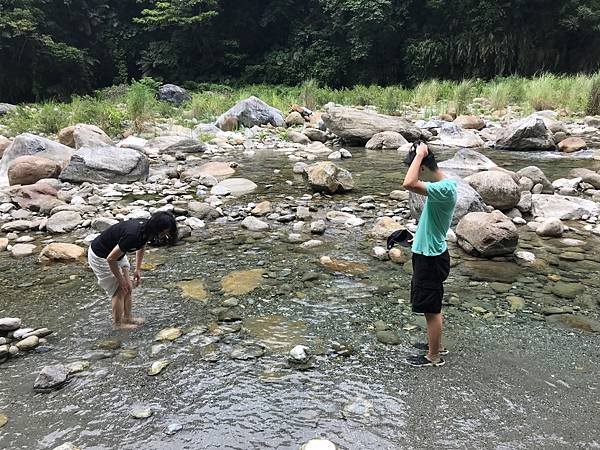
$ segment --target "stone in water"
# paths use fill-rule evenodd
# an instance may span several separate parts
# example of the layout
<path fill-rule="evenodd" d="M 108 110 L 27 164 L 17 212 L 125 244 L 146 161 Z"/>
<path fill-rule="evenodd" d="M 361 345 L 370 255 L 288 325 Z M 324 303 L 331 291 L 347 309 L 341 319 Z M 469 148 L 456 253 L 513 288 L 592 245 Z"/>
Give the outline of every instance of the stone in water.
<path fill-rule="evenodd" d="M 151 366 L 148 371 L 148 375 L 153 376 L 160 374 L 164 369 L 170 365 L 170 361 L 166 360 L 158 360 L 160 361 L 155 361 Z"/>

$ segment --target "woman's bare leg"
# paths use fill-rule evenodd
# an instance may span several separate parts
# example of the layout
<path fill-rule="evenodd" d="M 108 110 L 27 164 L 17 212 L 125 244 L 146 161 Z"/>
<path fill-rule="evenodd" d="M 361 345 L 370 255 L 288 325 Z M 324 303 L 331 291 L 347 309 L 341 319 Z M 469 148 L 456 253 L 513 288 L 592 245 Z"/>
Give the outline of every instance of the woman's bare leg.
<path fill-rule="evenodd" d="M 137 318 L 132 316 L 132 289 L 130 276 L 129 269 L 124 268 L 123 273 L 124 277 L 128 280 L 131 289 L 130 289 L 129 293 L 124 296 L 124 306 L 123 323 L 136 325 L 140 325 L 144 323 L 145 319 L 141 318 Z"/>

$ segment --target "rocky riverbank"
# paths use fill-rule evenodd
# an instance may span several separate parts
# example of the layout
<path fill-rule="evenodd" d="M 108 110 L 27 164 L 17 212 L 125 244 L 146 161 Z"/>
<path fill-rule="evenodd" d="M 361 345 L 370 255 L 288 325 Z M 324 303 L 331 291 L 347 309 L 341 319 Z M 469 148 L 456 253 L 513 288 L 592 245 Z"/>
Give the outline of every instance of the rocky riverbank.
<path fill-rule="evenodd" d="M 164 276 L 152 286 L 157 297 L 177 291 L 179 297 L 200 303 L 203 323 L 162 323 L 163 330 L 151 328 L 153 343 L 136 350 L 113 339 L 93 344 L 94 350 L 71 361 L 46 361 L 36 388 L 44 392 L 47 380 L 59 380 L 55 387 L 63 387 L 68 379 L 89 379 L 86 363 L 117 358 L 134 361 L 136 376 L 161 380 L 182 365 L 176 356 L 201 347 L 200 362 L 219 365 L 225 358 L 241 365 L 275 358 L 276 374 L 317 369 L 344 358 L 363 358 L 369 346 L 382 345 L 389 349 L 406 346 L 425 328 L 421 319 L 410 314 L 406 284 L 411 272 L 410 253 L 397 249 L 388 253 L 382 246 L 390 232 L 405 227 L 414 230 L 423 199 L 401 190 L 402 154 L 414 139 L 426 139 L 459 184 L 459 201 L 452 230 L 447 237 L 454 264 L 447 297 L 449 321 L 470 321 L 492 327 L 543 322 L 593 333 L 600 333 L 597 279 L 589 275 L 600 270 L 600 260 L 594 250 L 599 244 L 600 186 L 594 148 L 600 133 L 591 122 L 563 124 L 549 111 L 507 125 L 480 118 L 446 117 L 426 122 L 380 115 L 370 110 L 328 105 L 322 113 L 298 109 L 286 116 L 252 97 L 210 124 L 191 129 L 171 125 L 160 130 L 161 136 L 135 135 L 115 140 L 93 125 L 80 124 L 61 131 L 55 140 L 27 134 L 16 137 L 4 151 L 0 171 L 6 185 L 0 192 L 1 247 L 3 263 L 29 267 L 31 275 L 59 272 L 66 289 L 82 276 L 90 283 L 85 292 L 100 296 L 84 268 L 85 248 L 95 235 L 117 221 L 145 217 L 158 210 L 172 211 L 177 217 L 184 243 L 155 261 L 150 251 L 145 270 Z M 307 302 L 306 297 L 353 303 L 371 298 L 343 324 L 333 326 L 343 339 L 328 338 L 326 342 L 294 335 L 289 319 L 267 323 L 254 320 L 277 302 Z M 583 138 L 591 149 L 568 154 L 559 149 L 567 136 Z M 539 166 L 539 154 L 568 168 L 548 176 Z M 286 344 L 277 350 L 267 336 L 285 327 Z M 37 288 L 15 274 L 10 287 L 32 291 Z M 347 411 L 368 410 L 365 402 L 357 401 Z M 174 422 L 166 425 L 169 436 L 181 431 Z M 501 164 L 514 154 L 519 166 Z M 344 330 L 353 323 L 361 324 L 355 332 Z M 64 276 L 63 267 L 73 267 L 71 276 Z M 134 417 L 153 415 L 144 409 Z"/>

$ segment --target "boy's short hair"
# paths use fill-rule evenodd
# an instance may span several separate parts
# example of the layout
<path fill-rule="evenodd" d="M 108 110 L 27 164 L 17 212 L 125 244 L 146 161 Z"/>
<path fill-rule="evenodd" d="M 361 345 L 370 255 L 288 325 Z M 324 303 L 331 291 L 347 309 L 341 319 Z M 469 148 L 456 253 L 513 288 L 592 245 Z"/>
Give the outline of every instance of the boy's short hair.
<path fill-rule="evenodd" d="M 432 171 L 436 171 L 438 168 L 437 162 L 435 156 L 431 150 L 428 150 L 428 154 L 422 161 L 421 165 L 426 167 Z M 404 162 L 407 166 L 411 165 L 416 156 L 416 150 L 413 146 L 405 157 Z"/>

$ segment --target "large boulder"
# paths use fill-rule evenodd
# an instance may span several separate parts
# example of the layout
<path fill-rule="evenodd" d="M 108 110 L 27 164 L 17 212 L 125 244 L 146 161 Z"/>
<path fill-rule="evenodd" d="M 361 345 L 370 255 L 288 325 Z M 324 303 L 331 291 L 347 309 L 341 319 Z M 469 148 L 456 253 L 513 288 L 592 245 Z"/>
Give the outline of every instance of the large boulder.
<path fill-rule="evenodd" d="M 326 111 L 322 118 L 328 129 L 347 143 L 359 145 L 365 145 L 375 134 L 386 131 L 394 131 L 400 134 L 409 141 L 414 141 L 425 137 L 421 129 L 420 129 L 406 119 L 400 117 L 383 115 L 369 110 L 331 105 L 325 107 Z"/>
<path fill-rule="evenodd" d="M 144 152 L 151 156 L 157 156 L 163 154 L 174 154 L 179 152 L 184 153 L 200 153 L 206 151 L 207 148 L 205 144 L 196 139 L 188 137 L 176 135 L 166 135 L 157 137 L 148 141 L 144 147 Z"/>
<path fill-rule="evenodd" d="M 67 146 L 78 149 L 85 146 L 94 146 L 113 145 L 114 143 L 104 131 L 95 125 L 83 124 L 77 124 L 61 129 L 58 134 L 58 138 L 60 143 Z"/>
<path fill-rule="evenodd" d="M 14 105 L 7 103 L 0 103 L 0 116 L 2 116 L 16 109 L 17 108 L 16 105 Z"/>
<path fill-rule="evenodd" d="M 11 200 L 16 203 L 22 208 L 46 214 L 56 207 L 65 203 L 57 198 L 58 191 L 55 187 L 51 185 L 44 179 L 32 185 L 22 186 L 11 188 L 10 192 Z"/>
<path fill-rule="evenodd" d="M 180 177 L 182 180 L 197 179 L 202 183 L 202 178 L 207 177 L 214 177 L 217 181 L 221 181 L 235 174 L 235 170 L 232 166 L 232 163 L 224 162 L 211 162 L 198 166 L 191 166 L 181 173 Z"/>
<path fill-rule="evenodd" d="M 376 134 L 366 143 L 365 147 L 368 149 L 397 149 L 403 145 L 407 144 L 408 142 L 400 133 L 393 131 L 384 131 Z"/>
<path fill-rule="evenodd" d="M 236 119 L 237 123 L 249 128 L 255 126 L 270 124 L 277 127 L 285 127 L 285 119 L 281 111 L 270 106 L 266 103 L 255 96 L 252 96 L 247 99 L 241 101 L 224 113 L 216 120 L 215 125 L 223 130 L 223 125 L 232 118 Z"/>
<path fill-rule="evenodd" d="M 485 127 L 485 123 L 483 119 L 479 117 L 475 116 L 465 115 L 460 115 L 454 120 L 454 124 L 463 129 L 470 129 L 481 130 Z"/>
<path fill-rule="evenodd" d="M 351 173 L 347 170 L 339 167 L 331 162 L 327 161 L 313 164 L 307 167 L 303 175 L 314 192 L 325 192 L 331 194 L 348 192 L 354 188 L 354 182 Z"/>
<path fill-rule="evenodd" d="M 456 233 L 459 246 L 469 254 L 477 256 L 488 257 L 492 257 L 512 254 L 515 250 L 518 243 L 518 234 L 517 229 L 511 219 L 499 211 L 494 211 L 490 213 L 482 212 L 470 213 L 464 216 L 460 221 L 456 229 Z"/>
<path fill-rule="evenodd" d="M 479 193 L 486 204 L 503 211 L 509 210 L 517 206 L 521 198 L 520 191 L 520 187 L 509 173 L 498 170 L 492 170 L 488 171 L 476 173 L 464 179 Z"/>
<path fill-rule="evenodd" d="M 556 218 L 563 220 L 578 220 L 585 216 L 597 216 L 600 212 L 600 205 L 590 200 L 577 197 L 564 196 L 560 195 L 542 194 L 534 194 L 532 197 L 532 214 L 537 217 Z"/>
<path fill-rule="evenodd" d="M 8 170 L 9 185 L 28 185 L 36 183 L 40 180 L 50 178 L 57 178 L 61 172 L 62 168 L 60 163 L 49 159 L 36 156 L 29 155 L 19 157 L 12 161 Z"/>
<path fill-rule="evenodd" d="M 568 178 L 581 178 L 582 181 L 591 185 L 596 189 L 600 189 L 600 174 L 589 169 L 583 168 L 577 168 L 570 170 L 568 174 Z"/>
<path fill-rule="evenodd" d="M 78 212 L 74 211 L 61 211 L 52 215 L 48 220 L 46 226 L 47 230 L 52 233 L 66 233 L 71 231 L 78 227 L 82 222 L 82 217 Z"/>
<path fill-rule="evenodd" d="M 535 166 L 528 166 L 516 172 L 518 176 L 530 179 L 534 184 L 541 184 L 543 187 L 543 193 L 553 193 L 554 189 L 551 182 L 545 175 L 542 170 Z"/>
<path fill-rule="evenodd" d="M 85 249 L 77 245 L 68 243 L 51 243 L 42 249 L 39 258 L 40 263 L 59 262 L 72 262 L 83 261 L 85 254 Z"/>
<path fill-rule="evenodd" d="M 88 182 L 100 184 L 105 183 L 122 183 L 126 184 L 132 182 L 146 180 L 149 173 L 149 163 L 147 157 L 141 153 L 132 149 L 106 146 L 96 148 L 84 147 L 76 151 L 68 165 L 59 176 L 61 180 L 78 183 Z"/>
<path fill-rule="evenodd" d="M 438 163 L 439 167 L 445 170 L 449 170 L 461 176 L 468 176 L 478 172 L 492 170 L 498 166 L 491 159 L 480 153 L 473 150 L 464 148 L 457 151 L 452 158 Z"/>
<path fill-rule="evenodd" d="M 183 88 L 179 86 L 172 84 L 163 84 L 158 90 L 158 98 L 159 100 L 168 102 L 176 106 L 179 106 L 185 102 L 191 100 L 190 94 Z"/>
<path fill-rule="evenodd" d="M 436 138 L 428 144 L 433 150 L 452 149 L 469 148 L 482 149 L 484 146 L 484 142 L 478 135 L 471 131 L 462 129 L 453 123 L 444 123 L 440 129 Z"/>
<path fill-rule="evenodd" d="M 3 155 L 5 150 L 9 147 L 12 141 L 4 136 L 0 135 L 0 157 L 1 159 Z"/>
<path fill-rule="evenodd" d="M 452 224 L 455 225 L 462 217 L 471 212 L 485 211 L 485 204 L 479 193 L 475 190 L 465 181 L 461 178 L 455 175 L 449 175 L 457 183 L 457 201 L 453 217 Z M 412 218 L 418 219 L 423 209 L 426 198 L 427 197 L 411 192 L 409 196 L 409 204 Z"/>
<path fill-rule="evenodd" d="M 0 186 L 7 186 L 9 182 L 7 174 L 11 162 L 20 156 L 33 155 L 46 158 L 58 162 L 64 168 L 69 162 L 73 154 L 73 149 L 64 145 L 36 135 L 26 133 L 17 136 L 11 144 L 5 151 L 0 162 Z"/>
<path fill-rule="evenodd" d="M 542 118 L 535 116 L 530 116 L 521 120 L 510 126 L 501 133 L 495 144 L 496 148 L 511 150 L 555 150 L 555 145 L 552 133 L 546 126 Z"/>

